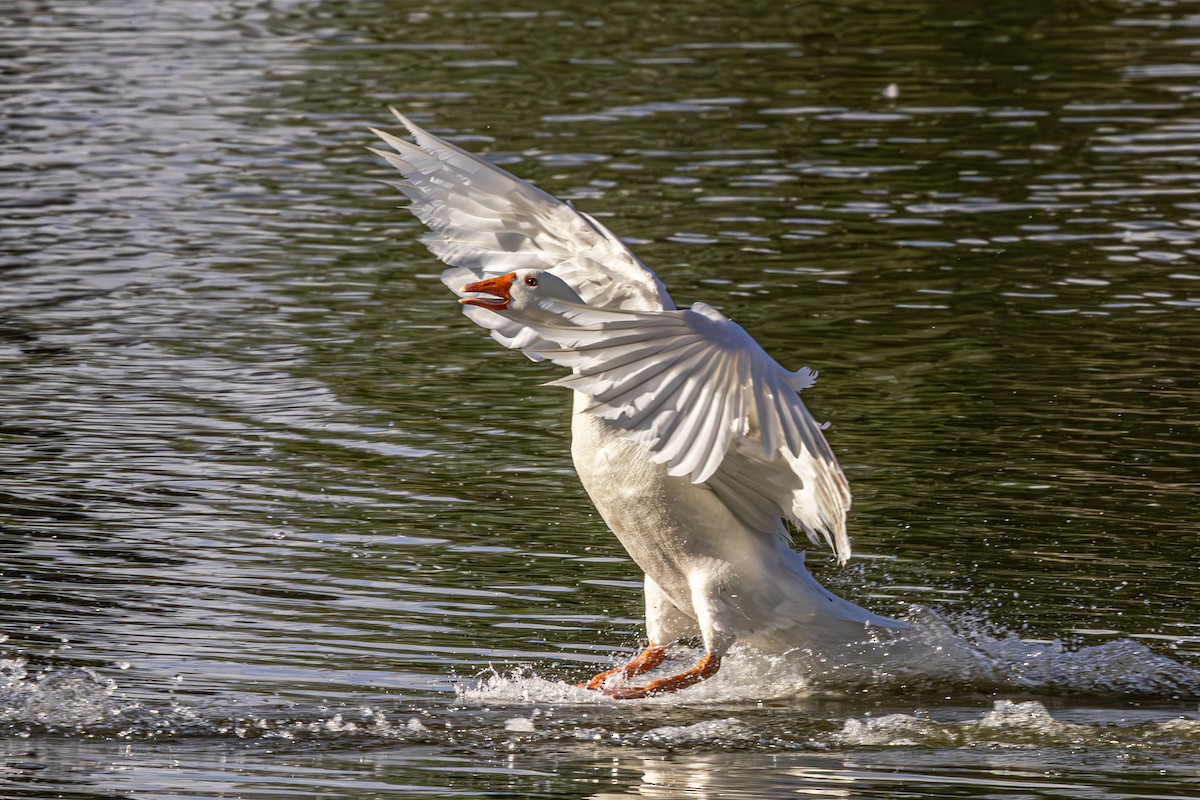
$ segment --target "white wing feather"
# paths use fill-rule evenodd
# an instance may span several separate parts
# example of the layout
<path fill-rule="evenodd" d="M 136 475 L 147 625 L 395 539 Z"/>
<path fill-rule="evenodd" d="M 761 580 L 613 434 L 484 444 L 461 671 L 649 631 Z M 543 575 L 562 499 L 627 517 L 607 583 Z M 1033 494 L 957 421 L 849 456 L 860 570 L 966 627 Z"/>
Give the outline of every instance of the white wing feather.
<path fill-rule="evenodd" d="M 441 278 L 453 290 L 478 277 L 526 269 L 548 269 L 569 284 L 587 305 L 552 301 L 550 315 L 531 320 L 467 305 L 465 313 L 504 346 L 571 368 L 572 375 L 554 382 L 591 397 L 587 411 L 613 423 L 627 438 L 646 444 L 655 463 L 665 464 L 669 474 L 707 485 L 747 524 L 767 534 L 785 534 L 780 519 L 789 519 L 815 543 L 828 542 L 842 563 L 851 555 L 845 522 L 851 499 L 847 482 L 819 427 L 797 395 L 816 378 L 807 368 L 794 373 L 784 370 L 740 327 L 705 303 L 677 312 L 662 283 L 611 232 L 590 217 L 503 170 L 428 133 L 394 110 L 417 144 L 374 130 L 396 153 L 373 150 L 399 170 L 407 180 L 395 183 L 412 201 L 411 209 L 431 230 L 423 239 L 434 253 L 452 267 Z"/>
<path fill-rule="evenodd" d="M 537 356 L 572 369 L 571 375 L 551 383 L 581 392 L 591 399 L 586 411 L 612 422 L 630 439 L 648 445 L 652 461 L 666 465 L 668 474 L 708 485 L 749 525 L 766 533 L 781 532 L 780 518 L 789 519 L 815 543 L 827 542 L 842 563 L 851 555 L 845 520 L 851 503 L 848 483 L 821 430 L 799 397 L 798 389 L 811 385 L 815 376 L 807 368 L 794 373 L 784 370 L 741 327 L 707 304 L 697 303 L 691 309 L 663 312 L 629 312 L 602 310 L 554 301 L 542 306 L 557 313 L 562 324 L 510 317 L 528 331 Z"/>
<path fill-rule="evenodd" d="M 424 130 L 393 108 L 392 112 L 414 137 L 416 144 L 379 130 L 371 130 L 396 152 L 371 149 L 402 173 L 406 181 L 393 183 L 411 199 L 411 211 L 431 229 L 422 239 L 434 254 L 450 266 L 464 268 L 474 277 L 464 279 L 462 272 L 449 271 L 442 277 L 455 292 L 463 282 L 522 269 L 548 269 L 569 284 L 587 304 L 602 308 L 656 310 L 675 308 L 663 284 L 604 226 L 591 217 L 500 168 Z"/>

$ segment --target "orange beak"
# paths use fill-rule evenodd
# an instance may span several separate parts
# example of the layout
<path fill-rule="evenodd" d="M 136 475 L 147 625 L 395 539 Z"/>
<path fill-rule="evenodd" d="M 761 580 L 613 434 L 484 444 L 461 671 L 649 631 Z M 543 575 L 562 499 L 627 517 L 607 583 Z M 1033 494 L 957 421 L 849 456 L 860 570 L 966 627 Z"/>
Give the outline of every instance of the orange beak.
<path fill-rule="evenodd" d="M 458 299 L 461 304 L 478 306 L 495 311 L 505 310 L 511 300 L 510 289 L 516 278 L 516 273 L 512 272 L 497 277 L 482 280 L 464 285 L 459 291 L 466 293 L 480 293 L 493 296 L 489 297 L 466 297 Z"/>

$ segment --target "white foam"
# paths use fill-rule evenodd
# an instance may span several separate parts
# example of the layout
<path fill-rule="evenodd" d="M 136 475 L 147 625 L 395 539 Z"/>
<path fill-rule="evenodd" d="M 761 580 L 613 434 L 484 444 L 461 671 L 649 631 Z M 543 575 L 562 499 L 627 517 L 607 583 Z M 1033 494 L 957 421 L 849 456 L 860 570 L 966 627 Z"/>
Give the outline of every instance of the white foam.
<path fill-rule="evenodd" d="M 1145 644 L 1129 639 L 1120 639 L 1075 650 L 1068 649 L 1060 642 L 1027 642 L 1010 635 L 999 639 L 983 639 L 976 644 L 980 655 L 994 664 L 1000 682 L 1006 686 L 1039 690 L 1063 690 L 1078 693 L 1115 693 L 1157 696 L 1193 695 L 1200 693 L 1200 671 L 1152 651 Z"/>
<path fill-rule="evenodd" d="M 512 732 L 534 732 L 536 727 L 532 719 L 525 717 L 516 717 L 505 720 L 504 725 L 505 730 Z"/>
<path fill-rule="evenodd" d="M 597 692 L 560 681 L 547 680 L 537 675 L 527 667 L 517 667 L 506 675 L 492 670 L 473 682 L 457 684 L 454 689 L 458 697 L 465 701 L 486 703 L 553 704 L 584 704 L 608 701 L 607 697 Z"/>
<path fill-rule="evenodd" d="M 797 672 L 795 660 L 786 655 L 766 655 L 746 647 L 735 647 L 725 658 L 717 675 L 680 693 L 660 695 L 634 701 L 613 699 L 603 693 L 564 682 L 543 679 L 531 667 L 518 667 L 505 674 L 492 670 L 473 681 L 456 685 L 456 694 L 462 700 L 481 703 L 614 704 L 638 703 L 676 705 L 682 702 L 701 704 L 794 697 L 805 692 L 805 678 Z M 657 670 L 634 679 L 611 678 L 605 688 L 644 683 L 688 668 L 704 653 L 700 650 L 684 648 L 673 652 L 667 662 Z M 586 670 L 580 673 L 580 680 L 588 676 Z"/>
<path fill-rule="evenodd" d="M 681 726 L 662 726 L 654 728 L 644 734 L 642 739 L 670 745 L 746 739 L 752 734 L 747 725 L 737 718 L 730 717 L 721 719 L 709 720 Z"/>
<path fill-rule="evenodd" d="M 1118 723 L 1112 720 L 1099 724 L 1081 724 L 1058 720 L 1041 701 L 996 700 L 991 708 L 971 720 L 937 721 L 924 714 L 891 714 L 879 717 L 852 718 L 845 721 L 841 729 L 828 735 L 828 744 L 843 747 L 968 747 L 981 746 L 1004 748 L 1055 747 L 1091 747 L 1142 748 L 1153 745 L 1184 747 L 1191 751 L 1200 740 L 1200 720 L 1190 718 L 1128 723 Z"/>
<path fill-rule="evenodd" d="M 1007 700 L 999 700 L 994 703 L 993 709 L 985 714 L 975 723 L 975 727 L 982 731 L 992 729 L 1019 730 L 1037 734 L 1061 735 L 1086 729 L 1082 726 L 1065 724 L 1055 719 L 1044 705 L 1038 701 L 1015 702 Z"/>
<path fill-rule="evenodd" d="M 918 609 L 910 616 L 913 629 L 877 641 L 854 643 L 821 653 L 802 649 L 771 656 L 737 645 L 722 660 L 720 671 L 710 679 L 678 693 L 633 702 L 668 704 L 690 703 L 703 704 L 783 699 L 816 694 L 837 694 L 872 689 L 972 691 L 1020 690 L 1086 694 L 1115 693 L 1172 697 L 1200 695 L 1200 671 L 1158 654 L 1130 638 L 1072 650 L 1057 642 L 1029 642 L 1011 634 L 994 635 L 980 630 L 983 626 L 968 620 L 955 624 L 934 612 Z M 474 682 L 455 687 L 460 699 L 482 702 L 589 704 L 615 702 L 604 694 L 541 677 L 528 667 L 502 674 L 492 671 Z M 697 649 L 673 648 L 667 662 L 655 672 L 631 680 L 612 677 L 606 687 L 644 682 L 688 668 L 703 653 Z"/>
<path fill-rule="evenodd" d="M 902 714 L 890 714 L 877 718 L 849 719 L 845 721 L 842 730 L 834 733 L 830 737 L 832 743 L 851 746 L 915 746 L 929 743 L 934 739 L 945 738 L 942 727 L 928 720 Z"/>
<path fill-rule="evenodd" d="M 90 669 L 70 667 L 55 669 L 36 675 L 30 675 L 26 669 L 26 662 L 20 659 L 0 659 L 0 719 L 55 728 L 73 727 L 78 728 L 94 725 L 118 713 L 112 697 L 116 689 L 116 683 L 102 677 Z"/>

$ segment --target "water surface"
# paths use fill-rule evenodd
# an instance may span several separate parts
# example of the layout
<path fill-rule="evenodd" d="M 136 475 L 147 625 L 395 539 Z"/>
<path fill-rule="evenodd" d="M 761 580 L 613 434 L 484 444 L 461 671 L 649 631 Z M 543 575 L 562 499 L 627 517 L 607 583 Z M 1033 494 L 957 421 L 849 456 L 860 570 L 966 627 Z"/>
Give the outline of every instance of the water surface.
<path fill-rule="evenodd" d="M 465 3 L 16 0 L 0 24 L 0 415 L 0 788 L 9 797 L 776 796 L 1200 796 L 1200 633 L 1196 402 L 1200 369 L 1200 18 L 1189 3 L 802 5 Z M 855 560 L 841 570 L 816 551 L 808 559 L 821 581 L 878 612 L 911 617 L 942 657 L 872 666 L 857 653 L 823 665 L 737 652 L 715 680 L 670 700 L 614 704 L 569 685 L 631 652 L 642 636 L 639 576 L 575 482 L 567 449 L 569 398 L 540 386 L 558 373 L 502 350 L 460 316 L 382 164 L 364 150 L 389 105 L 603 219 L 660 273 L 678 303 L 705 300 L 739 321 L 787 367 L 813 366 L 822 380 L 805 395 L 852 480 Z"/>

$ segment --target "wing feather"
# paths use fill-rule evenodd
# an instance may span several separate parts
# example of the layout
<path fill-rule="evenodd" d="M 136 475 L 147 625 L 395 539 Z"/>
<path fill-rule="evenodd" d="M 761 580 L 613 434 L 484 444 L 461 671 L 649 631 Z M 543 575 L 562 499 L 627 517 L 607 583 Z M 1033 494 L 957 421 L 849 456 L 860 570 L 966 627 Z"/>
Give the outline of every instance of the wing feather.
<path fill-rule="evenodd" d="M 412 212 L 431 229 L 422 239 L 434 254 L 450 266 L 470 269 L 476 280 L 486 274 L 494 275 L 527 268 L 550 270 L 572 286 L 588 305 L 603 308 L 653 310 L 674 309 L 664 285 L 622 242 L 598 221 L 491 163 L 428 132 L 393 108 L 392 112 L 414 138 L 415 143 L 378 129 L 371 130 L 395 152 L 369 148 L 401 172 L 406 180 L 393 183 L 410 199 Z M 455 291 L 461 283 L 449 286 Z"/>
<path fill-rule="evenodd" d="M 709 485 L 740 518 L 765 534 L 786 535 L 780 519 L 789 520 L 815 543 L 828 543 L 843 563 L 851 554 L 845 523 L 850 503 L 849 486 L 820 429 L 803 404 L 793 385 L 793 375 L 780 368 L 743 330 L 709 309 L 702 314 L 694 310 L 652 313 L 590 311 L 571 314 L 582 326 L 529 323 L 524 333 L 539 344 L 538 355 L 573 369 L 573 374 L 551 383 L 580 391 L 591 399 L 586 411 L 616 423 L 628 438 L 648 445 L 653 462 L 665 464 L 669 473 Z M 520 326 L 521 320 L 505 318 L 505 323 Z"/>
<path fill-rule="evenodd" d="M 794 383 L 810 384 L 809 372 L 789 373 L 776 363 L 740 327 L 703 303 L 686 310 L 651 313 L 589 309 L 563 304 L 556 308 L 562 326 L 539 320 L 525 321 L 543 344 L 538 355 L 573 370 L 572 374 L 552 382 L 588 395 L 587 411 L 617 424 L 627 438 L 647 444 L 651 460 L 665 465 L 669 474 L 709 485 L 742 519 L 769 534 L 786 535 L 780 520 L 789 520 L 816 543 L 827 542 L 843 562 L 851 552 L 844 525 L 851 498 L 846 480 L 820 429 L 800 400 Z"/>
<path fill-rule="evenodd" d="M 503 170 L 435 136 L 395 112 L 416 143 L 376 130 L 376 135 L 395 152 L 375 151 L 405 176 L 397 185 L 412 201 L 412 211 L 431 229 L 423 240 L 449 266 L 442 279 L 452 290 L 481 276 L 528 268 L 549 270 L 572 287 L 584 303 L 555 302 L 530 319 L 467 305 L 465 313 L 505 346 L 571 368 L 573 374 L 552 382 L 587 395 L 586 412 L 609 421 L 627 438 L 645 445 L 652 461 L 665 465 L 668 474 L 709 486 L 742 521 L 767 535 L 788 535 L 782 521 L 789 520 L 815 543 L 828 542 L 842 563 L 851 555 L 844 522 L 851 502 L 847 482 L 821 431 L 797 393 L 811 384 L 815 375 L 806 369 L 791 373 L 781 367 L 741 328 L 704 303 L 676 311 L 661 282 L 599 222 Z"/>

